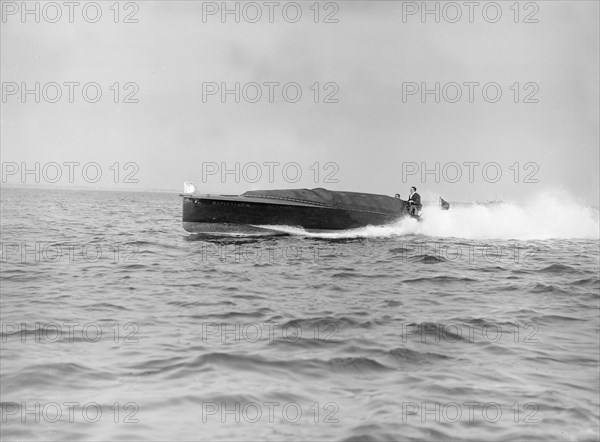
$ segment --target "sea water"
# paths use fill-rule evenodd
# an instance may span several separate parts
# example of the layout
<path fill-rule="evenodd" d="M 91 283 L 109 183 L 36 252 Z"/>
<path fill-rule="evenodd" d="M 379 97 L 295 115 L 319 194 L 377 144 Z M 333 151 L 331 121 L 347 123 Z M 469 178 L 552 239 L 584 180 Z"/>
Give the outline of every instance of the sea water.
<path fill-rule="evenodd" d="M 421 224 L 409 218 L 392 225 L 316 235 L 282 225 L 279 230 L 286 235 L 270 237 L 215 237 L 189 234 L 181 229 L 181 198 L 176 194 L 59 190 L 2 189 L 2 253 L 0 390 L 2 411 L 1 438 L 7 440 L 405 440 L 482 439 L 597 440 L 599 436 L 599 211 L 544 194 L 528 204 L 454 205 L 448 212 L 425 207 Z"/>

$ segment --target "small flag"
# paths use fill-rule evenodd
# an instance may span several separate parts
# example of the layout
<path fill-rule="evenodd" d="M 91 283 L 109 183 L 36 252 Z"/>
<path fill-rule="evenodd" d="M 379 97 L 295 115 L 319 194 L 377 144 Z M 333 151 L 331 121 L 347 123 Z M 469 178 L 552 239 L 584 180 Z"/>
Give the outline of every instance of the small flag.
<path fill-rule="evenodd" d="M 196 189 L 194 182 L 186 181 L 184 183 L 184 193 L 187 194 L 191 194 L 195 193 Z"/>

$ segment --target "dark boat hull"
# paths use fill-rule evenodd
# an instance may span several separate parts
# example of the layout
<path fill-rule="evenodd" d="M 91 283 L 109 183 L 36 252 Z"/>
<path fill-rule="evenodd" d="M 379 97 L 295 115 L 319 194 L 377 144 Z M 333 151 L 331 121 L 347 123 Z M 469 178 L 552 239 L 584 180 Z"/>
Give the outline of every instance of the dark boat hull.
<path fill-rule="evenodd" d="M 299 192 L 306 198 L 278 197 L 255 195 L 251 192 L 238 196 L 183 194 L 183 227 L 186 231 L 196 233 L 237 233 L 260 234 L 269 232 L 269 226 L 284 226 L 299 227 L 309 231 L 335 231 L 359 228 L 369 225 L 385 225 L 408 215 L 406 202 L 401 199 L 378 195 L 332 192 L 321 189 L 310 190 L 303 189 L 296 191 L 280 191 L 289 196 L 291 192 Z M 368 208 L 363 205 L 343 206 L 339 202 L 349 200 L 353 201 L 357 200 L 366 201 L 376 200 Z"/>

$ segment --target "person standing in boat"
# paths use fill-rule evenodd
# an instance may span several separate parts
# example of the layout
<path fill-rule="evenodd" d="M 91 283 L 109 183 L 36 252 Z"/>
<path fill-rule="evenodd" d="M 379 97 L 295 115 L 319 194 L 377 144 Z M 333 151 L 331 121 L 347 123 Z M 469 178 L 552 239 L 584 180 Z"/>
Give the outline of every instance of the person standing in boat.
<path fill-rule="evenodd" d="M 409 207 L 409 213 L 412 215 L 418 215 L 418 212 L 421 210 L 422 206 L 420 196 L 416 191 L 416 186 L 415 188 L 414 186 L 410 188 L 410 193 L 408 201 Z"/>

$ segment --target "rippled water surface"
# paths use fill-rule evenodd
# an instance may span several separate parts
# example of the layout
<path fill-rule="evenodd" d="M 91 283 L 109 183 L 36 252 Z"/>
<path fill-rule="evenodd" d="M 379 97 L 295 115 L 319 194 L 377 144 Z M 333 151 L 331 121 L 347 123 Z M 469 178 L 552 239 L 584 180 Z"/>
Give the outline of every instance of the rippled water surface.
<path fill-rule="evenodd" d="M 2 440 L 100 440 L 123 439 L 184 440 L 406 440 L 483 439 L 598 440 L 599 419 L 599 251 L 597 211 L 582 209 L 569 220 L 556 208 L 533 215 L 514 207 L 457 209 L 444 213 L 425 212 L 421 226 L 411 220 L 391 226 L 330 235 L 312 235 L 286 228 L 287 236 L 222 238 L 189 235 L 181 229 L 181 200 L 175 194 L 6 189 L 2 190 L 2 343 L 1 364 Z"/>

